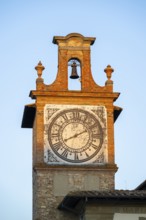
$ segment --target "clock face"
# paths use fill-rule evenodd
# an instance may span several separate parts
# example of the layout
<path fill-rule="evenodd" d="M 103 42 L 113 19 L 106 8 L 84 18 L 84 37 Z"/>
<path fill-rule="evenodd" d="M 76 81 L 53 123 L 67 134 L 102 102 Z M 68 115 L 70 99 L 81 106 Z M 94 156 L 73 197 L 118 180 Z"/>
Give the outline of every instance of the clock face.
<path fill-rule="evenodd" d="M 52 152 L 59 158 L 63 161 L 74 163 L 80 163 L 89 161 L 97 155 L 101 148 L 103 144 L 103 129 L 96 115 L 91 112 L 84 109 L 76 108 L 68 108 L 60 111 L 53 116 L 50 122 L 47 130 L 48 144 L 50 147 Z"/>

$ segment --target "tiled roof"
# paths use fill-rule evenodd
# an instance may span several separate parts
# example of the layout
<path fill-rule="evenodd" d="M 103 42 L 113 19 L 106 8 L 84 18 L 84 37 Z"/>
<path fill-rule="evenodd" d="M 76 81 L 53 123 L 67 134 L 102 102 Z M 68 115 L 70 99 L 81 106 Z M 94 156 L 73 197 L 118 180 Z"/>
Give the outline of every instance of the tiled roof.
<path fill-rule="evenodd" d="M 88 202 L 93 202 L 101 204 L 114 202 L 119 203 L 126 204 L 126 202 L 133 204 L 135 203 L 142 204 L 146 204 L 146 190 L 113 190 L 111 191 L 81 191 L 71 192 L 66 196 L 65 197 L 58 207 L 59 209 L 64 210 L 69 210 L 73 212 L 77 213 L 81 212 L 82 207 Z"/>
<path fill-rule="evenodd" d="M 146 180 L 144 181 L 138 186 L 137 187 L 135 190 L 146 190 Z"/>
<path fill-rule="evenodd" d="M 78 197 L 82 198 L 85 197 L 92 198 L 96 198 L 97 200 L 100 199 L 110 199 L 114 198 L 114 199 L 118 198 L 123 199 L 121 198 L 130 199 L 136 198 L 141 199 L 146 199 L 146 190 L 113 190 L 111 191 L 81 191 L 71 192 L 66 196 L 69 197 Z"/>

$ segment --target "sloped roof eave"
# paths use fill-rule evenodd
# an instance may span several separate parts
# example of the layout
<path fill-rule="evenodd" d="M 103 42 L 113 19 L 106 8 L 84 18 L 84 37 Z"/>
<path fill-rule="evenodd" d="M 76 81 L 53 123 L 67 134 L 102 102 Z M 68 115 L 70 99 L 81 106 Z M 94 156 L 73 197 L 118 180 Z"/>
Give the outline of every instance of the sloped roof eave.
<path fill-rule="evenodd" d="M 33 104 L 31 104 L 25 105 L 24 110 L 22 121 L 21 127 L 24 128 L 32 128 L 33 126 L 33 124 L 35 116 L 36 110 L 36 106 L 34 102 Z"/>

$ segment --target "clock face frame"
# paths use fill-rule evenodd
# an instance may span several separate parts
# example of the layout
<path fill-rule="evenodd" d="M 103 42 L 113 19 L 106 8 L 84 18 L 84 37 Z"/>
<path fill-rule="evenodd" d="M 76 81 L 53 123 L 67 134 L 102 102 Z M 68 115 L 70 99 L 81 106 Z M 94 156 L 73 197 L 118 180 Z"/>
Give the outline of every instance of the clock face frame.
<path fill-rule="evenodd" d="M 103 147 L 103 145 L 105 149 L 105 130 L 103 124 L 104 124 L 95 112 L 90 110 L 96 107 L 82 107 L 65 105 L 66 106 L 58 105 L 54 105 L 57 107 L 55 108 L 48 105 L 49 112 L 53 113 L 46 114 L 45 121 L 46 121 L 45 128 L 45 161 L 49 164 L 58 163 L 83 164 L 89 163 L 92 161 L 97 160 L 97 156 Z M 96 108 L 97 111 L 100 107 Z"/>

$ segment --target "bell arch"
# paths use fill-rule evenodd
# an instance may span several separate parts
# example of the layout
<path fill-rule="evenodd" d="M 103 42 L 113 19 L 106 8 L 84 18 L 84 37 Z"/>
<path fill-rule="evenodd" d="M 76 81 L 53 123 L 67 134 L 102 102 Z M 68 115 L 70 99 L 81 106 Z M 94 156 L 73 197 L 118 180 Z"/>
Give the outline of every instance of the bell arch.
<path fill-rule="evenodd" d="M 76 58 L 77 57 L 73 57 L 68 60 L 68 65 L 67 63 L 68 67 L 68 90 L 80 91 L 82 87 L 81 84 L 82 67 L 80 59 Z"/>

